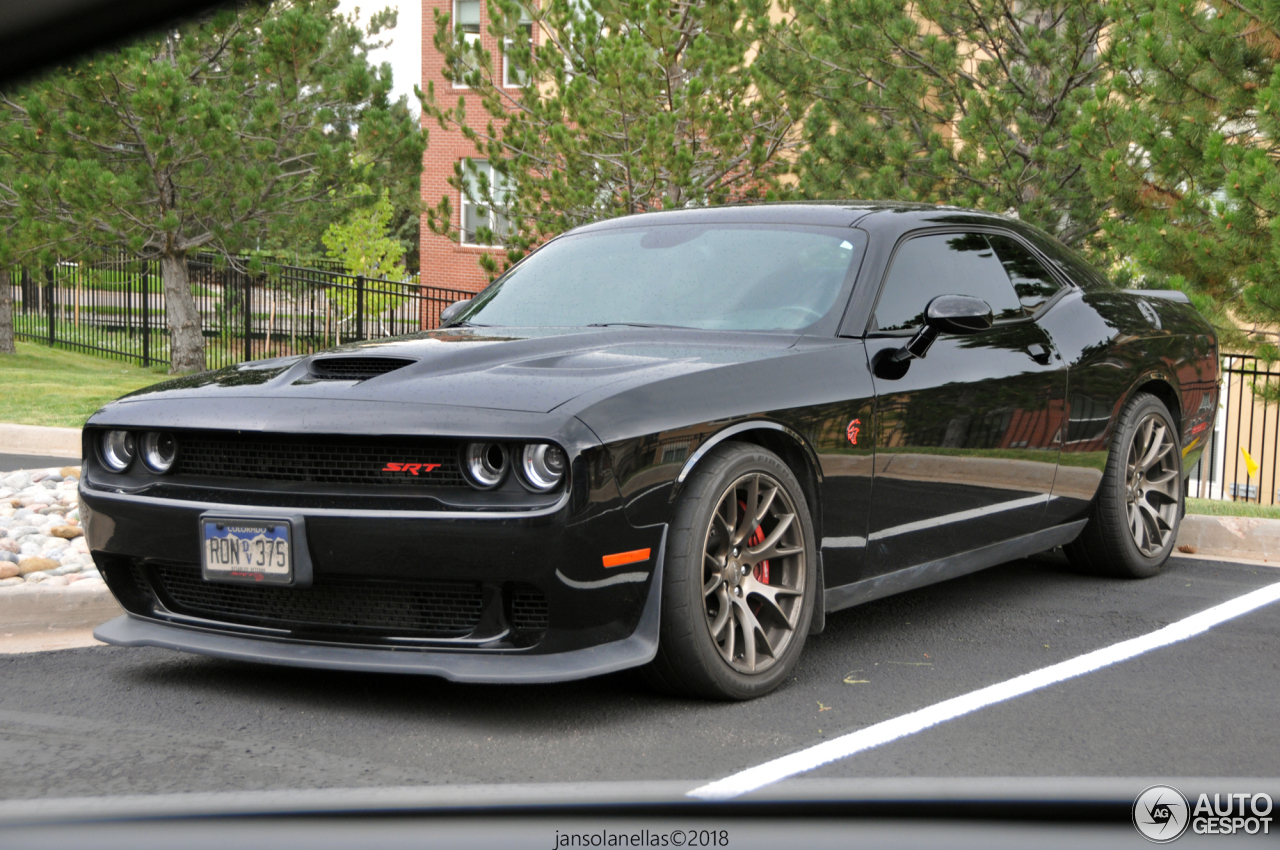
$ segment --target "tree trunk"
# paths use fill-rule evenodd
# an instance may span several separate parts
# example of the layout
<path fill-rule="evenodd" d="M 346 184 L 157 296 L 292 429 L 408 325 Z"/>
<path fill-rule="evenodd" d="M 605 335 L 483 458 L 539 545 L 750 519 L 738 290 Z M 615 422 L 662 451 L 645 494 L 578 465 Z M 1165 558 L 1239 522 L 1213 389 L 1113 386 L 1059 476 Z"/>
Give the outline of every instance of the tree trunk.
<path fill-rule="evenodd" d="M 205 370 L 205 354 L 200 315 L 197 309 L 191 290 L 186 256 L 163 255 L 160 260 L 165 293 L 167 322 L 170 335 L 170 374 L 178 374 Z"/>
<path fill-rule="evenodd" d="M 0 354 L 16 354 L 12 305 L 12 290 L 10 274 L 8 270 L 0 270 Z"/>

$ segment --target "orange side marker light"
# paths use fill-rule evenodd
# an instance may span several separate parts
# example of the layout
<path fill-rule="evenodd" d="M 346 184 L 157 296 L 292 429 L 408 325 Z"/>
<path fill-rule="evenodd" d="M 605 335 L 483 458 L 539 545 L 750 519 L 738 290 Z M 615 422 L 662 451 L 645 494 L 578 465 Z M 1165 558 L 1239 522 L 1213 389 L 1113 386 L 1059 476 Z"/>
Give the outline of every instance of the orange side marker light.
<path fill-rule="evenodd" d="M 603 556 L 602 560 L 604 568 L 609 568 L 642 562 L 649 560 L 651 550 L 648 548 L 618 553 Z"/>

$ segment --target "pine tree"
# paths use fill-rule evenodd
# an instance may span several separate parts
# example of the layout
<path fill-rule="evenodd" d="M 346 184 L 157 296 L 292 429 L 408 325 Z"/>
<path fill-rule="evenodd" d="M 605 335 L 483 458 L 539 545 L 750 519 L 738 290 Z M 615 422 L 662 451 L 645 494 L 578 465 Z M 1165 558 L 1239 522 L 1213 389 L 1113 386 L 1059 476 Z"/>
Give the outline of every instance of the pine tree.
<path fill-rule="evenodd" d="M 750 61 L 752 44 L 740 34 L 746 22 L 742 0 L 547 0 L 541 4 L 488 0 L 491 33 L 505 46 L 507 60 L 526 83 L 520 89 L 502 86 L 501 63 L 454 32 L 449 16 L 436 12 L 435 46 L 445 60 L 445 76 L 481 95 L 484 115 L 467 115 L 462 97 L 453 106 L 430 85 L 423 98 L 424 113 L 446 128 L 459 128 L 489 162 L 495 177 L 471 177 L 461 164 L 450 183 L 483 206 L 497 208 L 512 230 L 502 235 L 481 227 L 476 241 L 506 244 L 510 261 L 552 235 L 592 220 L 646 211 L 716 204 L 767 196 L 773 181 L 772 171 L 783 154 L 794 146 L 794 120 L 774 83 L 753 73 Z M 453 210 L 447 196 L 428 212 L 428 223 L 436 233 L 451 233 Z M 480 260 L 493 273 L 497 263 L 485 253 Z"/>
<path fill-rule="evenodd" d="M 1127 273 L 1144 286 L 1184 288 L 1204 314 L 1214 317 L 1224 345 L 1244 344 L 1237 321 L 1280 324 L 1280 95 L 1280 4 L 1262 0 L 1214 0 L 1204 3 L 1181 0 L 1125 0 L 1130 10 L 1116 29 L 1108 53 L 1114 72 L 1086 106 L 1077 129 L 1079 149 L 1096 193 L 1113 200 L 1113 213 L 1101 223 L 1119 255 L 1127 259 Z M 1270 345 L 1270 356 L 1280 357 L 1280 352 Z"/>
<path fill-rule="evenodd" d="M 416 184 L 424 143 L 407 105 L 389 103 L 390 67 L 371 68 L 366 56 L 381 28 L 394 24 L 394 13 L 375 14 L 364 31 L 336 11 L 336 0 L 291 0 L 270 5 L 243 5 L 209 14 L 117 50 L 97 54 L 0 96 L 0 222 L 20 233 L 28 254 L 48 262 L 55 254 L 80 253 L 92 244 L 126 249 L 159 259 L 163 274 L 173 373 L 204 369 L 202 326 L 189 285 L 187 257 L 196 251 L 217 251 L 229 256 L 265 241 L 299 238 L 313 245 L 328 223 L 346 211 L 330 194 L 347 183 L 358 153 L 363 177 L 374 185 Z"/>
<path fill-rule="evenodd" d="M 1098 36 L 1108 24 L 1107 8 L 1092 0 L 1058 0 L 1049 4 L 1016 0 L 782 0 L 780 21 L 767 0 L 756 0 L 752 34 L 761 46 L 756 68 L 785 90 L 793 112 L 802 112 L 804 149 L 794 161 L 795 195 L 804 198 L 854 198 L 946 203 L 1012 214 L 1047 229 L 1068 244 L 1088 249 L 1105 207 L 1090 191 L 1071 146 L 1071 129 L 1081 105 L 1106 71 L 1095 59 Z"/>

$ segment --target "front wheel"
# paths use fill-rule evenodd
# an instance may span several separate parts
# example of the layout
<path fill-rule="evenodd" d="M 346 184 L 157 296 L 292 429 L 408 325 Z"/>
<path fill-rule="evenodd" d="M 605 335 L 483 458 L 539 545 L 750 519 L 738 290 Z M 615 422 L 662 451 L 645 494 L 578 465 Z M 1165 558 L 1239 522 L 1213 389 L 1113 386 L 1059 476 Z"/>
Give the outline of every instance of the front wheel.
<path fill-rule="evenodd" d="M 1157 397 L 1144 393 L 1136 395 L 1126 406 L 1116 426 L 1105 471 L 1087 524 L 1079 538 L 1064 549 L 1074 567 L 1093 574 L 1144 579 L 1159 573 L 1173 550 L 1182 513 L 1182 458 L 1177 431 L 1168 410 Z"/>
<path fill-rule="evenodd" d="M 814 532 L 801 487 L 790 469 L 774 454 L 751 444 L 726 443 L 713 450 L 696 468 L 678 502 L 667 545 L 659 652 L 644 674 L 659 689 L 686 695 L 725 699 L 747 699 L 765 694 L 777 687 L 794 667 L 809 631 L 815 597 L 816 565 Z"/>

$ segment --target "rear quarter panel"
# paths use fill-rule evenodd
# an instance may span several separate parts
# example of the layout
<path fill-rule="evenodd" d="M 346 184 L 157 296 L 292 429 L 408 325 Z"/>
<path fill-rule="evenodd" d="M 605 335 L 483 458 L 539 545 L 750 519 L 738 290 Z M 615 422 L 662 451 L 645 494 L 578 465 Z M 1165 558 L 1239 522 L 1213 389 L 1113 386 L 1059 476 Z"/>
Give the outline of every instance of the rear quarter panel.
<path fill-rule="evenodd" d="M 1068 365 L 1068 400 L 1059 465 L 1050 511 L 1053 522 L 1065 522 L 1085 517 L 1101 481 L 1116 423 L 1126 403 L 1139 391 L 1152 392 L 1162 398 L 1176 421 L 1184 450 L 1184 476 L 1197 461 L 1216 410 L 1218 386 L 1218 366 L 1215 335 L 1211 326 L 1188 304 L 1121 290 L 1074 291 L 1040 319 Z"/>

